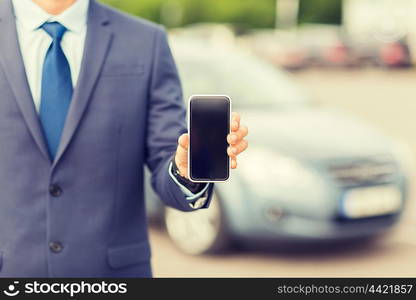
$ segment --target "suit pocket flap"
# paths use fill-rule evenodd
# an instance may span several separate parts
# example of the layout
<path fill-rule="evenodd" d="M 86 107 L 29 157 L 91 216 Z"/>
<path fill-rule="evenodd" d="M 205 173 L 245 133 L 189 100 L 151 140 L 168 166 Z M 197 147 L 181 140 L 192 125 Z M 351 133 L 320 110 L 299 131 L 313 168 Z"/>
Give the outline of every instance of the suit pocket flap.
<path fill-rule="evenodd" d="M 151 255 L 149 242 L 145 241 L 144 242 L 133 244 L 117 247 L 113 247 L 109 248 L 107 253 L 108 257 L 108 261 L 109 265 L 113 268 L 120 268 L 149 261 Z"/>
<path fill-rule="evenodd" d="M 140 75 L 144 73 L 144 65 L 140 63 L 139 64 L 135 64 L 129 65 L 125 64 L 107 63 L 103 68 L 102 72 L 102 76 L 115 76 L 136 75 Z"/>

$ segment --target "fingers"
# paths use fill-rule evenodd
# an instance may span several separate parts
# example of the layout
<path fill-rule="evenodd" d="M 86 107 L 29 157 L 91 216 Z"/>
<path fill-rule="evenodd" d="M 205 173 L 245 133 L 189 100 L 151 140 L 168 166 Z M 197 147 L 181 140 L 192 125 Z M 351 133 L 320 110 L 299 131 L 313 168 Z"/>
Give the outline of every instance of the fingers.
<path fill-rule="evenodd" d="M 231 159 L 231 169 L 236 169 L 237 167 L 237 155 L 244 151 L 248 148 L 248 143 L 247 141 L 243 139 L 238 145 L 236 145 L 228 147 L 227 152 Z"/>
<path fill-rule="evenodd" d="M 241 126 L 238 130 L 238 131 L 230 133 L 227 138 L 227 140 L 230 145 L 234 145 L 239 143 L 242 139 L 248 135 L 248 128 L 245 126 Z"/>
<path fill-rule="evenodd" d="M 231 127 L 231 131 L 234 132 L 238 131 L 240 127 L 240 122 L 241 118 L 239 114 L 235 112 L 232 113 Z"/>
<path fill-rule="evenodd" d="M 237 159 L 236 158 L 232 158 L 231 161 L 231 169 L 236 169 L 237 167 Z"/>
<path fill-rule="evenodd" d="M 239 144 L 232 146 L 228 147 L 227 152 L 229 156 L 233 158 L 235 157 L 244 151 L 248 148 L 248 143 L 247 141 L 243 139 Z"/>
<path fill-rule="evenodd" d="M 230 147 L 227 148 L 227 152 L 228 156 L 233 157 L 235 157 L 237 155 L 236 152 L 237 151 L 235 147 L 230 146 Z"/>

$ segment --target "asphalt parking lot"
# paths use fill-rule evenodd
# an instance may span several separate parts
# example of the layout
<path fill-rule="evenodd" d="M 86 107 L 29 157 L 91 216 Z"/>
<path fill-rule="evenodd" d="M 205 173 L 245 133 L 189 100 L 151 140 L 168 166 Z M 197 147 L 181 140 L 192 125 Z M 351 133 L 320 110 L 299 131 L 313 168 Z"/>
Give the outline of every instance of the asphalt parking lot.
<path fill-rule="evenodd" d="M 402 220 L 398 226 L 389 233 L 370 242 L 359 245 L 342 245 L 328 249 L 324 247 L 300 253 L 295 249 L 282 251 L 242 250 L 219 256 L 194 257 L 183 254 L 175 248 L 161 229 L 151 228 L 151 239 L 153 254 L 152 260 L 155 277 L 345 277 L 416 277 L 416 198 L 413 192 L 411 197 Z M 304 71 L 294 74 L 295 78 L 314 99 L 320 105 L 337 107 L 351 112 L 365 119 L 382 129 L 388 134 L 409 144 L 416 158 L 416 71 L 402 70 L 365 70 L 316 70 Z M 416 174 L 411 180 L 416 183 Z"/>

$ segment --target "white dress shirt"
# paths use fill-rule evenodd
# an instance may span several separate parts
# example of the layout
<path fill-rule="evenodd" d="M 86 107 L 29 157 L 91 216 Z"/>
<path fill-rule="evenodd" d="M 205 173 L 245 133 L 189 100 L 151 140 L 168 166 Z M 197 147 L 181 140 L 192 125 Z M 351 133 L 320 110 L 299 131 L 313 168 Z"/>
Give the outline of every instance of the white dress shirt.
<path fill-rule="evenodd" d="M 70 66 L 72 82 L 74 87 L 76 86 L 81 67 L 87 30 L 89 0 L 78 0 L 71 6 L 62 13 L 58 15 L 50 15 L 31 0 L 12 0 L 15 13 L 17 33 L 24 64 L 29 85 L 36 110 L 39 112 L 40 108 L 43 65 L 46 54 L 53 40 L 40 26 L 46 22 L 59 22 L 68 29 L 65 33 L 61 42 L 61 46 Z M 190 202 L 191 207 L 196 208 L 202 207 L 205 203 L 206 199 L 201 197 L 209 187 L 208 183 L 200 193 L 194 194 L 178 182 L 172 173 L 172 167 L 169 165 L 169 173 L 171 177 L 180 188 Z"/>
<path fill-rule="evenodd" d="M 70 66 L 72 82 L 75 87 L 79 76 L 84 48 L 86 35 L 88 14 L 89 0 L 78 0 L 60 15 L 50 15 L 31 0 L 12 0 L 16 18 L 16 24 L 19 42 L 28 81 L 36 109 L 39 113 L 40 104 L 43 64 L 46 54 L 52 42 L 52 38 L 39 26 L 46 22 L 59 22 L 68 29 L 65 33 L 61 42 L 61 46 Z"/>

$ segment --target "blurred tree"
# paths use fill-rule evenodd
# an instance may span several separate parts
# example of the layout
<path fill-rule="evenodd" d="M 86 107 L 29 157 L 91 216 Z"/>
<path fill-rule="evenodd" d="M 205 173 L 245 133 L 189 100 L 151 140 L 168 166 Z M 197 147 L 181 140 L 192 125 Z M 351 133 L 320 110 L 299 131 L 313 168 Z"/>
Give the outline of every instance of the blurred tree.
<path fill-rule="evenodd" d="M 300 0 L 299 15 L 299 23 L 317 23 L 336 24 L 340 24 L 342 20 L 342 0 Z"/>
<path fill-rule="evenodd" d="M 208 22 L 231 23 L 238 24 L 249 27 L 274 27 L 275 12 L 274 8 L 276 0 L 177 0 L 99 0 L 102 2 L 135 15 L 137 15 L 165 25 L 168 27 L 172 27 L 190 24 L 200 22 Z M 168 13 L 172 11 L 172 16 Z"/>
<path fill-rule="evenodd" d="M 164 0 L 121 0 L 123 1 L 117 0 L 99 0 L 104 3 L 105 3 L 134 15 L 140 16 L 147 19 L 160 23 L 161 7 L 163 2 L 167 2 Z"/>
<path fill-rule="evenodd" d="M 276 0 L 121 0 L 100 0 L 100 1 L 135 15 L 163 24 L 168 27 L 174 27 L 201 22 L 208 22 L 231 23 L 239 25 L 243 27 L 267 27 L 271 28 L 275 26 Z M 301 0 L 300 4 L 300 23 L 309 22 L 339 23 L 341 16 L 341 0 Z"/>

